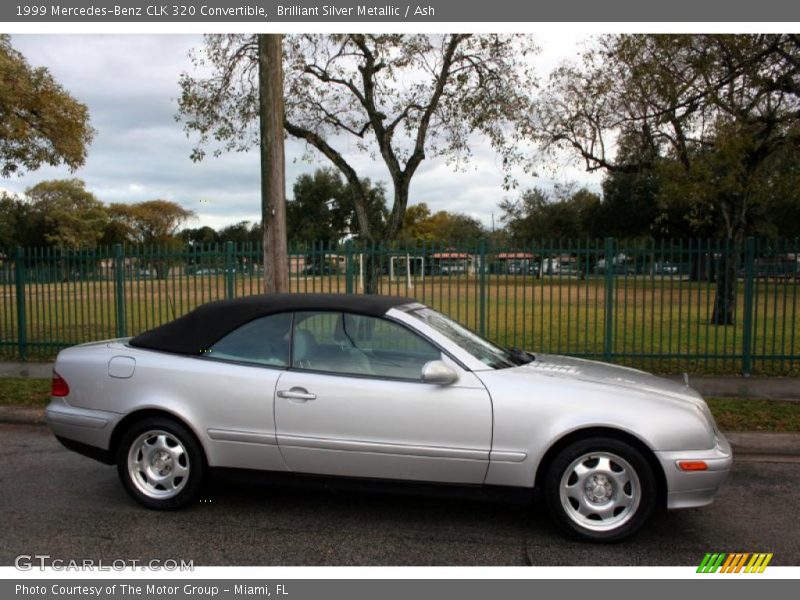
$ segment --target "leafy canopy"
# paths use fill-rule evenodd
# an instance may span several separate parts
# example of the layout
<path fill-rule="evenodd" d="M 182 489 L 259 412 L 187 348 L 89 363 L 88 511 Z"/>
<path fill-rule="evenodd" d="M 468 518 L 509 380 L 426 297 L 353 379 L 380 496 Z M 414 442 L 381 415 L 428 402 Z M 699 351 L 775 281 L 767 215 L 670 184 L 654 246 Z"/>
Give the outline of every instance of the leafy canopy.
<path fill-rule="evenodd" d="M 28 205 L 29 223 L 33 224 L 31 233 L 39 233 L 47 245 L 75 249 L 85 247 L 93 247 L 97 245 L 109 220 L 107 209 L 92 193 L 85 189 L 85 183 L 79 179 L 41 181 L 25 191 L 25 201 Z"/>
<path fill-rule="evenodd" d="M 517 159 L 521 130 L 515 126 L 528 115 L 535 79 L 528 57 L 537 50 L 529 36 L 493 35 L 399 35 L 285 35 L 285 130 L 321 153 L 342 173 L 353 191 L 358 231 L 364 238 L 395 237 L 402 226 L 412 177 L 425 157 L 438 157 L 459 165 L 470 157 L 473 134 L 486 136 L 507 166 Z M 197 70 L 211 75 L 203 76 L 181 75 L 180 116 L 188 133 L 200 136 L 192 157 L 199 161 L 211 146 L 214 155 L 226 151 L 245 151 L 258 145 L 257 41 L 254 35 L 206 35 L 204 50 L 193 55 Z M 393 185 L 391 210 L 385 226 L 371 219 L 355 160 L 365 154 L 383 162 Z"/>
<path fill-rule="evenodd" d="M 769 190 L 781 187 L 776 185 L 774 164 L 796 157 L 800 142 L 800 37 L 792 34 L 760 34 L 754 35 L 604 35 L 582 55 L 580 64 L 567 64 L 556 71 L 535 116 L 537 134 L 547 150 L 567 149 L 583 161 L 588 171 L 602 169 L 610 173 L 637 173 L 647 170 L 654 172 L 659 180 L 657 201 L 666 208 L 679 201 L 696 231 L 708 231 L 712 223 L 723 236 L 739 241 L 752 227 L 760 205 L 769 200 Z"/>
<path fill-rule="evenodd" d="M 442 210 L 432 214 L 426 202 L 409 206 L 406 212 L 403 226 L 399 237 L 403 239 L 437 243 L 476 244 L 486 236 L 486 231 L 480 222 L 469 215 Z"/>
<path fill-rule="evenodd" d="M 194 216 L 193 212 L 172 201 L 158 199 L 131 204 L 114 203 L 109 206 L 109 211 L 112 221 L 118 224 L 125 233 L 125 241 L 138 244 L 167 244 L 174 243 L 177 239 L 176 234 L 183 223 Z"/>
<path fill-rule="evenodd" d="M 501 219 L 504 223 L 513 242 L 524 245 L 541 240 L 572 239 L 585 239 L 596 235 L 597 216 L 600 210 L 600 197 L 584 188 L 576 189 L 575 185 L 556 185 L 552 193 L 547 192 L 539 188 L 530 189 L 522 193 L 518 200 L 504 200 L 500 205 L 502 213 Z"/>
<path fill-rule="evenodd" d="M 4 177 L 27 170 L 34 170 L 45 164 L 56 166 L 62 162 L 73 170 L 84 164 L 88 148 L 95 132 L 90 126 L 88 108 L 74 98 L 57 83 L 46 68 L 32 68 L 18 51 L 13 48 L 8 35 L 0 35 L 0 174 Z"/>
<path fill-rule="evenodd" d="M 365 200 L 365 210 L 371 223 L 382 224 L 386 221 L 386 201 L 384 185 L 380 184 L 375 186 L 367 179 L 360 182 L 360 189 L 356 192 L 341 176 L 335 169 L 318 169 L 312 174 L 299 175 L 293 186 L 293 197 L 287 204 L 287 236 L 290 241 L 319 242 L 337 243 L 347 236 L 358 237 L 354 196 L 360 193 Z"/>

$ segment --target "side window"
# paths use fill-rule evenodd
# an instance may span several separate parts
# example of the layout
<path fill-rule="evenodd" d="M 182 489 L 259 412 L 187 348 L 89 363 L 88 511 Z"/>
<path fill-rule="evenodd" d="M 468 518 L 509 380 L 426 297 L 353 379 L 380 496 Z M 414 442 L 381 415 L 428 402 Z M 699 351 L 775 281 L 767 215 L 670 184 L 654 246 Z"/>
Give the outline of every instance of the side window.
<path fill-rule="evenodd" d="M 215 343 L 206 354 L 211 357 L 279 367 L 285 367 L 289 366 L 291 319 L 291 313 L 284 313 L 260 318 L 249 322 L 236 329 Z"/>
<path fill-rule="evenodd" d="M 293 367 L 342 374 L 367 375 L 415 380 L 420 380 L 422 367 L 427 361 L 440 359 L 440 353 L 436 347 L 404 327 L 388 320 L 360 315 L 326 312 L 296 313 L 294 335 Z"/>

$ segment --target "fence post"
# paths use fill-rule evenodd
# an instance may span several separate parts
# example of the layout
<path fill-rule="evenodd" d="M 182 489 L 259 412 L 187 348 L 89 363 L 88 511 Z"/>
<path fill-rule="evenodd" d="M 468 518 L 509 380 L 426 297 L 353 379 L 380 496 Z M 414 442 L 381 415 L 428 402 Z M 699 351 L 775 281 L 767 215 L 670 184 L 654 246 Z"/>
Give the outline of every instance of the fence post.
<path fill-rule="evenodd" d="M 347 240 L 345 243 L 345 265 L 346 287 L 346 294 L 354 294 L 354 279 L 353 262 L 354 258 L 352 244 L 352 240 Z"/>
<path fill-rule="evenodd" d="M 125 268 L 123 246 L 117 243 L 114 247 L 115 296 L 116 318 L 116 333 L 117 337 L 126 337 L 126 320 L 124 286 L 124 272 Z"/>
<path fill-rule="evenodd" d="M 486 247 L 485 240 L 481 239 L 479 246 L 479 332 L 482 336 L 486 336 Z"/>
<path fill-rule="evenodd" d="M 235 285 L 235 246 L 233 241 L 227 241 L 225 245 L 224 260 L 224 269 L 226 285 L 226 298 L 230 299 L 234 297 Z"/>
<path fill-rule="evenodd" d="M 605 252 L 604 256 L 605 264 L 604 276 L 605 282 L 605 313 L 604 344 L 603 355 L 605 361 L 611 361 L 613 352 L 614 312 L 614 269 L 615 239 L 608 236 L 605 240 Z"/>
<path fill-rule="evenodd" d="M 753 322 L 754 298 L 754 283 L 755 271 L 754 267 L 755 253 L 755 240 L 751 237 L 747 237 L 745 245 L 745 257 L 744 272 L 745 276 L 744 287 L 743 324 L 742 345 L 742 375 L 746 376 L 750 376 L 752 369 L 752 344 Z M 735 247 L 733 251 L 739 251 Z"/>
<path fill-rule="evenodd" d="M 16 296 L 18 343 L 18 350 L 21 360 L 27 360 L 27 327 L 25 297 L 25 278 L 24 251 L 21 247 L 17 247 L 15 259 L 15 280 Z"/>

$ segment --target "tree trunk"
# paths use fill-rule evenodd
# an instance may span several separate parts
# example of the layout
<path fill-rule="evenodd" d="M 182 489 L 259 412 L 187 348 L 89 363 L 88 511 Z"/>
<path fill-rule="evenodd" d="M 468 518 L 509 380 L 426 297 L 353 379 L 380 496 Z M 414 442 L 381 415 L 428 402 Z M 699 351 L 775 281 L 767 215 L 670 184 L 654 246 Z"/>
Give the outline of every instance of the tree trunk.
<path fill-rule="evenodd" d="M 719 203 L 720 212 L 725 225 L 726 239 L 725 249 L 721 258 L 721 263 L 716 273 L 716 291 L 711 319 L 711 324 L 718 325 L 734 325 L 735 321 L 738 286 L 738 273 L 741 262 L 740 258 L 744 249 L 744 242 L 747 225 L 747 196 L 736 194 L 722 199 Z M 742 189 L 747 189 L 746 180 L 742 185 Z"/>
<path fill-rule="evenodd" d="M 388 266 L 389 256 L 384 253 L 386 249 L 382 244 L 375 246 L 369 245 L 372 240 L 366 239 L 362 234 L 362 239 L 364 243 L 364 292 L 370 294 L 380 293 L 380 282 L 382 274 Z M 385 229 L 379 235 L 382 241 L 390 242 L 396 239 L 402 226 L 403 218 L 409 195 L 409 179 L 404 176 L 393 177 L 394 189 L 394 196 L 393 209 Z M 358 211 L 359 203 L 362 203 L 362 211 L 366 204 L 366 198 L 357 198 L 355 202 Z"/>
<path fill-rule="evenodd" d="M 284 110 L 282 57 L 282 36 L 278 34 L 258 34 L 259 75 L 259 98 L 262 214 L 264 265 L 264 284 L 266 293 L 289 291 L 289 284 L 285 208 Z"/>
<path fill-rule="evenodd" d="M 390 215 L 385 234 L 385 239 L 390 240 L 394 240 L 398 235 L 403 224 L 403 220 L 408 202 L 410 182 L 410 177 L 405 174 L 393 177 L 394 190 L 393 207 Z"/>
<path fill-rule="evenodd" d="M 736 310 L 738 286 L 738 274 L 740 263 L 740 256 L 743 249 L 743 236 L 737 233 L 729 239 L 719 265 L 716 274 L 715 296 L 711 321 L 712 325 L 734 325 Z"/>
<path fill-rule="evenodd" d="M 354 195 L 354 207 L 356 215 L 356 222 L 359 234 L 359 239 L 362 253 L 363 267 L 364 293 L 369 294 L 380 294 L 380 281 L 382 272 L 381 261 L 381 244 L 375 245 L 375 236 L 380 237 L 380 223 L 371 224 L 368 219 L 366 207 L 368 201 L 360 182 L 356 179 L 358 186 L 350 182 Z"/>
<path fill-rule="evenodd" d="M 156 278 L 159 280 L 165 280 L 168 278 L 169 270 L 169 265 L 168 261 L 164 260 L 155 260 L 152 267 L 156 274 Z"/>
<path fill-rule="evenodd" d="M 364 246 L 364 292 L 368 294 L 376 294 L 380 293 L 380 283 L 382 272 L 382 255 L 380 246 L 376 247 Z"/>

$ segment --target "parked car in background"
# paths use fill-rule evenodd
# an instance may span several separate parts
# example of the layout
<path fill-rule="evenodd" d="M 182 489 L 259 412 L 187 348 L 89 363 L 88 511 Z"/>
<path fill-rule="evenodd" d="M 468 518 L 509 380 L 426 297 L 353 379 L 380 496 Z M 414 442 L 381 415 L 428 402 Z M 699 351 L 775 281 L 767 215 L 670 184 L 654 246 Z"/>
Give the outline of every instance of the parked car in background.
<path fill-rule="evenodd" d="M 630 262 L 616 261 L 612 263 L 611 268 L 614 275 L 626 275 L 630 276 L 636 274 L 636 265 Z M 607 270 L 606 260 L 601 258 L 597 262 L 594 268 L 594 272 L 597 274 L 605 274 Z"/>
<path fill-rule="evenodd" d="M 658 275 L 673 275 L 678 274 L 679 270 L 678 265 L 674 263 L 667 261 L 662 262 L 654 262 L 652 270 L 653 274 Z"/>
<path fill-rule="evenodd" d="M 439 267 L 438 273 L 442 275 L 451 275 L 464 274 L 468 272 L 468 267 L 466 264 L 453 263 L 449 264 L 444 264 Z"/>
<path fill-rule="evenodd" d="M 303 274 L 308 275 L 316 276 L 325 275 L 332 275 L 340 273 L 339 272 L 335 265 L 325 264 L 313 263 L 306 266 L 303 270 Z"/>
<path fill-rule="evenodd" d="M 519 260 L 509 260 L 501 271 L 511 275 L 529 275 L 538 276 L 539 270 L 539 263 L 532 260 L 526 259 Z"/>
<path fill-rule="evenodd" d="M 151 509 L 177 509 L 195 500 L 210 469 L 224 468 L 502 488 L 541 489 L 546 509 L 565 531 L 584 540 L 617 541 L 637 531 L 660 505 L 672 510 L 710 504 L 732 465 L 731 449 L 700 395 L 689 387 L 633 369 L 585 360 L 502 348 L 410 298 L 360 295 L 273 294 L 213 302 L 139 336 L 78 345 L 58 353 L 46 421 L 56 436 L 67 448 L 116 466 L 124 488 L 138 502 Z"/>
<path fill-rule="evenodd" d="M 573 262 L 567 263 L 561 263 L 559 274 L 563 276 L 578 276 L 582 274 L 581 268 L 577 263 Z"/>

